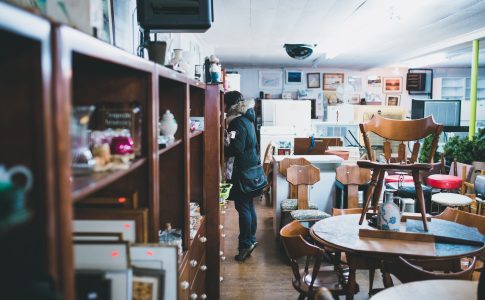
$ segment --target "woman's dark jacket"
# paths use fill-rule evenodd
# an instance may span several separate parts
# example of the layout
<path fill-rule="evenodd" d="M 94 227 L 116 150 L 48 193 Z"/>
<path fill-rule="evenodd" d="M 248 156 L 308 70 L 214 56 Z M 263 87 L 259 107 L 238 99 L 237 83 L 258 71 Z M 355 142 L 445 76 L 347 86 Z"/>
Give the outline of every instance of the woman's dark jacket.
<path fill-rule="evenodd" d="M 233 183 L 237 183 L 238 177 L 238 173 L 260 164 L 260 159 L 257 150 L 257 140 L 254 126 L 255 114 L 254 109 L 251 108 L 246 111 L 246 113 L 232 120 L 228 128 L 228 132 L 235 131 L 236 133 L 235 138 L 230 140 L 229 146 L 225 148 L 225 156 L 230 157 L 235 157 L 234 165 L 231 182 Z M 238 193 L 237 188 L 237 184 L 235 184 L 231 192 Z"/>

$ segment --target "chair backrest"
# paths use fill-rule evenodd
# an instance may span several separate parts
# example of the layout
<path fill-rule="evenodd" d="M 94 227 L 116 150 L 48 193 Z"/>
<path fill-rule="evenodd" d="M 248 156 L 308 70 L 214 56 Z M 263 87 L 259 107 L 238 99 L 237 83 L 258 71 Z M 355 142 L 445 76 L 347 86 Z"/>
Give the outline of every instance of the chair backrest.
<path fill-rule="evenodd" d="M 290 166 L 295 165 L 312 165 L 309 161 L 304 158 L 286 158 L 279 162 L 279 173 L 286 177 L 287 175 L 287 170 Z M 297 187 L 291 184 L 290 185 L 289 199 L 293 199 L 297 198 Z"/>
<path fill-rule="evenodd" d="M 347 204 L 349 208 L 354 208 L 358 207 L 358 186 L 369 182 L 371 178 L 371 174 L 369 169 L 360 168 L 355 165 L 343 165 L 336 168 L 336 179 L 342 184 L 347 186 Z"/>
<path fill-rule="evenodd" d="M 308 186 L 314 184 L 320 180 L 320 170 L 312 165 L 298 166 L 300 165 L 293 165 L 287 169 L 287 181 L 291 184 L 298 187 L 297 188 L 298 209 L 308 209 L 308 198 L 309 200 L 308 191 Z"/>
<path fill-rule="evenodd" d="M 299 282 L 302 280 L 298 260 L 304 257 L 306 258 L 305 270 L 304 274 L 308 273 L 310 259 L 313 259 L 314 263 L 313 268 L 311 283 L 310 287 L 313 287 L 313 284 L 316 278 L 320 267 L 321 259 L 324 253 L 322 249 L 307 242 L 304 238 L 309 236 L 309 230 L 305 227 L 295 220 L 283 227 L 280 231 L 280 236 L 291 265 L 294 274 L 295 280 Z"/>
<path fill-rule="evenodd" d="M 443 279 L 471 280 L 473 272 L 475 268 L 476 262 L 476 257 L 473 258 L 472 262 L 466 269 L 459 272 L 451 273 L 439 273 L 427 271 L 420 268 L 410 263 L 401 257 L 397 257 L 399 258 L 393 261 L 383 261 L 383 267 L 385 271 L 390 273 L 397 277 L 402 283 L 406 283 L 410 282 L 426 280 Z"/>
<path fill-rule="evenodd" d="M 481 234 L 485 235 L 485 216 L 470 213 L 448 207 L 440 214 L 434 217 L 435 218 L 449 221 L 461 224 L 466 226 L 473 227 L 477 228 Z"/>
<path fill-rule="evenodd" d="M 433 134 L 433 139 L 430 151 L 428 163 L 431 163 L 437 146 L 439 136 L 443 129 L 443 125 L 435 123 L 432 116 L 421 119 L 409 120 L 398 120 L 385 118 L 375 114 L 368 122 L 359 124 L 360 128 L 369 157 L 371 161 L 377 161 L 369 141 L 368 133 L 371 132 L 385 139 L 383 147 L 385 160 L 389 162 L 392 154 L 390 141 L 399 141 L 397 162 L 406 162 L 406 146 L 403 142 L 415 141 L 410 159 L 411 163 L 417 162 L 420 146 L 419 140 Z"/>
<path fill-rule="evenodd" d="M 343 209 L 333 208 L 332 215 L 335 216 L 341 215 L 356 214 L 361 214 L 363 209 L 361 208 L 351 208 Z"/>

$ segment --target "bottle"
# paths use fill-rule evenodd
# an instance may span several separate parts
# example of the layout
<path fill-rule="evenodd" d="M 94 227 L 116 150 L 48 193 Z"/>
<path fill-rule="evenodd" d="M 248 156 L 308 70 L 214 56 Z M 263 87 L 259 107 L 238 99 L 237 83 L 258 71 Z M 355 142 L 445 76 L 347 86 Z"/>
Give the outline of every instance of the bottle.
<path fill-rule="evenodd" d="M 379 225 L 378 225 L 381 230 L 399 231 L 400 227 L 401 213 L 399 206 L 395 204 L 393 200 L 399 201 L 401 199 L 398 197 L 394 197 L 394 190 L 386 190 L 384 194 L 384 201 L 381 205 L 378 212 L 379 217 L 378 220 Z"/>

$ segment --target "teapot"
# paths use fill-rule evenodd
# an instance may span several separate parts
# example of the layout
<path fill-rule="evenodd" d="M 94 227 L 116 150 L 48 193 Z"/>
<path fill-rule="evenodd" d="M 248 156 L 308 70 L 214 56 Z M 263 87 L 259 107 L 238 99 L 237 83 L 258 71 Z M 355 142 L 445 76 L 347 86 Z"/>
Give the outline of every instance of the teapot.
<path fill-rule="evenodd" d="M 27 167 L 19 165 L 12 167 L 8 171 L 4 165 L 0 165 L 0 232 L 4 231 L 15 225 L 16 225 L 25 221 L 31 216 L 25 205 L 25 193 L 32 188 L 32 184 L 33 180 L 31 171 Z M 22 175 L 25 177 L 25 183 L 22 185 L 16 184 L 13 180 L 13 176 Z"/>
<path fill-rule="evenodd" d="M 384 230 L 399 231 L 400 227 L 401 217 L 403 206 L 398 206 L 394 201 L 400 202 L 401 199 L 398 197 L 394 197 L 394 190 L 386 190 L 384 194 L 384 201 L 379 208 L 378 215 L 378 229 Z"/>

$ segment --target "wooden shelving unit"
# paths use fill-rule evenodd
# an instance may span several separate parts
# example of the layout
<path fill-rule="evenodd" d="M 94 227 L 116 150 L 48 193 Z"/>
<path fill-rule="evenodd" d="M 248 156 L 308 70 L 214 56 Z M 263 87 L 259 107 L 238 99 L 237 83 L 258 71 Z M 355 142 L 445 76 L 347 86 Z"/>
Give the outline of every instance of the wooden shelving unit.
<path fill-rule="evenodd" d="M 205 295 L 210 299 L 219 299 L 219 210 L 218 197 L 220 153 L 220 88 L 216 85 L 206 85 L 176 72 L 137 57 L 71 28 L 54 24 L 16 8 L 0 3 L 0 36 L 9 46 L 0 50 L 1 55 L 0 96 L 13 101 L 0 101 L 0 137 L 6 146 L 0 147 L 1 163 L 8 167 L 18 164 L 27 165 L 35 175 L 34 189 L 27 196 L 34 216 L 28 223 L 0 236 L 1 245 L 10 245 L 0 250 L 1 279 L 20 280 L 24 283 L 29 279 L 51 281 L 54 288 L 65 299 L 75 299 L 75 288 L 72 237 L 72 224 L 75 212 L 85 199 L 105 195 L 128 194 L 136 192 L 138 207 L 148 211 L 148 242 L 158 242 L 158 233 L 168 222 L 183 232 L 183 253 L 179 268 L 180 281 L 189 281 L 189 288 L 179 287 L 179 299 Z M 74 177 L 71 171 L 70 119 L 74 106 L 113 104 L 129 104 L 136 102 L 141 112 L 141 150 L 128 169 Z M 174 142 L 161 149 L 157 143 L 158 121 L 167 109 L 174 114 L 178 127 Z M 202 220 L 194 239 L 190 239 L 189 201 L 197 202 L 201 206 Z M 205 117 L 205 127 L 203 131 L 190 132 L 188 124 L 191 116 Z M 93 130 L 98 129 L 95 121 L 88 126 Z"/>

